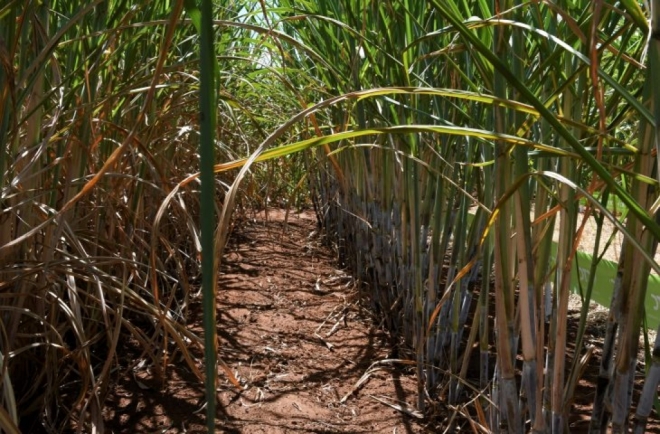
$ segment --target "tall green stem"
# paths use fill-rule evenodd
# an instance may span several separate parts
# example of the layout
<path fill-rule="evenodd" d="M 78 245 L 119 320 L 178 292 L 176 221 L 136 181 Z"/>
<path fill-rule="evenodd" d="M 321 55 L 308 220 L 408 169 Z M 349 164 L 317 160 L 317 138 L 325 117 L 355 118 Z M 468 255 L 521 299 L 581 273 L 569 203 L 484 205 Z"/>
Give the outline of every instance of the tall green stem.
<path fill-rule="evenodd" d="M 201 218 L 200 225 L 201 231 L 203 314 L 205 353 L 205 388 L 207 403 L 206 411 L 208 433 L 215 432 L 216 395 L 215 391 L 216 375 L 216 329 L 215 286 L 218 278 L 214 274 L 214 255 L 215 195 L 214 162 L 216 111 L 215 101 L 214 48 L 212 10 L 212 0 L 201 0 L 200 92 L 200 138 Z"/>

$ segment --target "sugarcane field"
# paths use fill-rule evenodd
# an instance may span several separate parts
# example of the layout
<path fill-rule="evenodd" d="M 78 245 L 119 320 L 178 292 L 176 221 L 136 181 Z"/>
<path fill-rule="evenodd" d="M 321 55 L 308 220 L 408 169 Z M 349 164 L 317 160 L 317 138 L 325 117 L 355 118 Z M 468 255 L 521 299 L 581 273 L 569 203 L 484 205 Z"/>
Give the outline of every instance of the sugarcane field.
<path fill-rule="evenodd" d="M 0 432 L 9 434 L 112 433 L 409 433 L 660 433 L 660 188 L 660 85 L 653 72 L 660 70 L 660 0 L 531 1 L 511 0 L 167 0 L 155 2 L 116 0 L 3 0 L 0 11 Z"/>

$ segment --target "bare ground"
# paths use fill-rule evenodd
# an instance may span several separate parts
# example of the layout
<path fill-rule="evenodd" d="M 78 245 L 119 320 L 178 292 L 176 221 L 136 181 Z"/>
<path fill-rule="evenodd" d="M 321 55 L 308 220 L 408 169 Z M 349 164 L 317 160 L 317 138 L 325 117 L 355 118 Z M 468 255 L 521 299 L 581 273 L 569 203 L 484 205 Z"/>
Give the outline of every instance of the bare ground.
<path fill-rule="evenodd" d="M 227 249 L 220 278 L 217 306 L 221 357 L 241 384 L 240 390 L 231 384 L 220 370 L 222 385 L 218 394 L 217 432 L 234 433 L 409 433 L 434 432 L 415 410 L 416 382 L 413 372 L 396 362 L 373 363 L 391 359 L 390 338 L 362 307 L 352 278 L 342 270 L 335 268 L 335 256 L 320 241 L 313 212 L 290 216 L 286 225 L 283 211 L 270 211 L 267 224 L 261 215 L 255 220 L 243 222 Z M 149 367 L 139 365 L 119 380 L 106 404 L 105 416 L 108 428 L 115 433 L 205 433 L 203 390 L 181 360 L 170 367 L 166 383 L 160 387 L 151 385 Z M 189 322 L 193 330 L 201 333 L 201 310 L 198 306 Z M 126 354 L 140 355 L 140 349 L 127 342 Z M 354 387 L 363 376 L 366 381 L 361 387 Z"/>

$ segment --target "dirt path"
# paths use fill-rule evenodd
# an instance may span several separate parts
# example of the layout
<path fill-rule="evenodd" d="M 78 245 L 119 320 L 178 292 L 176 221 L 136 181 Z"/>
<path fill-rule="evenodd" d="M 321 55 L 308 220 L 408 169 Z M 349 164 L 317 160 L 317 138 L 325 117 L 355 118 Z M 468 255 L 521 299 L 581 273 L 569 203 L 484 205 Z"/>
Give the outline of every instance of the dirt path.
<path fill-rule="evenodd" d="M 219 393 L 218 432 L 235 433 L 417 433 L 426 431 L 414 410 L 416 383 L 413 373 L 396 363 L 377 363 L 391 358 L 389 339 L 362 307 L 352 278 L 334 267 L 335 257 L 319 240 L 313 213 L 291 215 L 286 226 L 282 211 L 270 211 L 268 224 L 263 222 L 263 215 L 251 222 L 243 222 L 227 249 L 219 282 L 218 331 L 221 338 L 220 355 L 242 384 L 242 390 L 236 390 L 221 373 L 222 385 Z M 164 387 L 149 387 L 147 367 L 137 367 L 131 374 L 121 378 L 110 397 L 105 415 L 109 428 L 116 433 L 191 433 L 204 432 L 203 390 L 181 362 L 173 365 Z M 201 331 L 201 312 L 191 319 L 191 329 Z M 372 372 L 363 386 L 356 389 L 355 385 L 367 371 Z"/>

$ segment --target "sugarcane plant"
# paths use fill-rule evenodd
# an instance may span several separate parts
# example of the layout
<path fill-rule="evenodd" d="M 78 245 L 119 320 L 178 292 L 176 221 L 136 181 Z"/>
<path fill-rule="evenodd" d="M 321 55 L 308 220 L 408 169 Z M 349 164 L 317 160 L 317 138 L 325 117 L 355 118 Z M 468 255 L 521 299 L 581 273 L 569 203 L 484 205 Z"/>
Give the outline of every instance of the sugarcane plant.
<path fill-rule="evenodd" d="M 174 346 L 198 378 L 206 380 L 209 430 L 214 429 L 215 360 L 239 388 L 215 347 L 215 278 L 229 234 L 233 211 L 247 204 L 267 204 L 278 195 L 294 195 L 292 185 L 308 185 L 320 220 L 386 327 L 403 341 L 397 361 L 415 366 L 418 410 L 423 411 L 430 400 L 442 399 L 455 411 L 450 424 L 465 420 L 483 431 L 558 433 L 570 430 L 570 406 L 586 362 L 595 352 L 584 340 L 593 291 L 603 291 L 593 276 L 608 239 L 599 235 L 606 219 L 625 235 L 610 309 L 590 427 L 592 432 L 628 430 L 648 270 L 660 271 L 652 257 L 660 235 L 657 215 L 659 89 L 651 78 L 659 60 L 658 0 L 644 10 L 636 1 L 546 1 L 280 0 L 203 2 L 179 1 L 157 3 L 95 0 L 84 5 L 73 2 L 10 2 L 0 7 L 0 304 L 2 387 L 0 429 L 17 433 L 21 416 L 38 413 L 41 424 L 54 431 L 75 423 L 82 432 L 103 429 L 102 413 L 120 336 L 131 336 L 159 380 L 165 378 Z M 643 432 L 655 398 L 660 369 L 657 340 L 634 422 L 635 432 Z M 201 276 L 205 287 L 205 340 L 185 328 L 185 317 Z M 599 228 L 590 263 L 575 263 L 580 236 L 587 221 Z M 576 335 L 569 334 L 569 292 L 578 291 L 583 305 Z M 204 376 L 189 347 L 206 346 L 206 372 Z M 609 211 L 610 199 L 625 206 L 624 221 Z M 275 176 L 286 188 L 271 182 L 275 172 L 298 174 L 296 180 Z M 590 271 L 574 285 L 577 267 Z M 200 133 L 206 146 L 198 154 Z"/>
<path fill-rule="evenodd" d="M 80 432 L 102 432 L 104 402 L 120 368 L 119 346 L 128 343 L 138 351 L 136 356 L 158 381 L 165 381 L 174 352 L 201 382 L 205 377 L 192 348 L 204 346 L 204 338 L 185 327 L 190 306 L 197 296 L 202 240 L 209 241 L 208 227 L 200 232 L 199 211 L 220 208 L 233 175 L 206 176 L 205 191 L 217 190 L 199 203 L 199 168 L 200 16 L 194 1 L 130 2 L 123 0 L 96 0 L 88 2 L 60 1 L 11 1 L 0 4 L 0 291 L 1 365 L 0 429 L 6 432 L 34 432 L 38 425 L 53 433 L 75 427 Z M 254 23 L 255 5 L 213 4 L 210 38 L 214 43 L 215 78 L 222 83 L 211 106 L 220 110 L 210 146 L 218 161 L 229 161 L 250 154 L 269 132 L 289 117 L 296 96 L 283 91 L 287 83 L 277 72 L 262 65 L 268 49 L 254 37 L 269 30 Z M 268 172 L 258 167 L 242 192 L 256 190 L 253 183 Z M 215 243 L 216 220 L 205 218 L 211 225 L 211 251 Z M 282 170 L 298 171 L 283 159 Z M 203 159 L 213 167 L 215 159 L 205 154 Z"/>
<path fill-rule="evenodd" d="M 593 350 L 582 346 L 588 307 L 594 287 L 593 275 L 604 246 L 596 242 L 590 264 L 579 264 L 592 272 L 580 285 L 583 306 L 578 336 L 568 336 L 568 305 L 580 236 L 585 223 L 592 218 L 600 229 L 606 217 L 627 237 L 620 267 L 622 280 L 615 282 L 611 317 L 620 331 L 607 342 L 618 342 L 615 351 L 603 353 L 603 376 L 614 376 L 601 392 L 611 405 L 612 429 L 624 430 L 628 419 L 641 316 L 648 269 L 659 269 L 652 259 L 659 228 L 653 217 L 657 176 L 653 149 L 656 123 L 647 57 L 648 15 L 634 2 L 623 2 L 620 9 L 607 2 L 430 2 L 424 5 L 406 1 L 366 2 L 289 2 L 278 2 L 282 28 L 332 68 L 319 68 L 317 58 L 303 55 L 291 60 L 299 68 L 318 72 L 327 96 L 370 89 L 395 85 L 398 89 L 364 91 L 356 102 L 325 111 L 328 135 L 340 143 L 333 153 L 341 169 L 342 182 L 335 181 L 336 164 L 310 176 L 320 196 L 326 225 L 346 252 L 347 263 L 364 282 L 389 327 L 409 341 L 419 383 L 418 404 L 422 410 L 427 396 L 446 392 L 450 404 L 465 398 L 467 383 L 480 391 L 478 422 L 489 429 L 504 427 L 511 432 L 567 432 L 570 403 L 585 361 L 567 359 L 567 346 L 576 342 L 576 352 L 590 358 Z M 473 345 L 479 341 L 479 381 L 471 382 L 466 373 Z M 628 207 L 628 220 L 620 223 L 606 206 L 612 195 Z M 606 425 L 600 402 L 595 402 L 592 430 Z M 327 149 L 318 149 L 316 159 L 329 160 Z M 559 231 L 556 249 L 551 241 L 555 227 Z M 580 200 L 588 203 L 584 214 L 578 213 Z M 608 358 L 617 355 L 614 372 Z M 465 343 L 462 329 L 471 330 Z M 489 356 L 494 343 L 494 366 Z M 624 294 L 616 288 L 635 288 Z M 639 135 L 629 133 L 638 125 Z"/>

